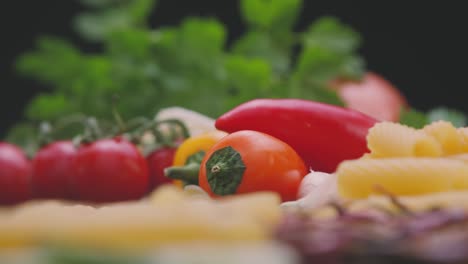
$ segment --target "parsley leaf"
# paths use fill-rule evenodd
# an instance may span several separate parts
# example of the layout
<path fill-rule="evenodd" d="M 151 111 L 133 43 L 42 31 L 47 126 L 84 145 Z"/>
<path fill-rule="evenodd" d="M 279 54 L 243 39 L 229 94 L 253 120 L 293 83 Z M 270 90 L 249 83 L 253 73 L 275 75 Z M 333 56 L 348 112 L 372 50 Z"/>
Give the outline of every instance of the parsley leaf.
<path fill-rule="evenodd" d="M 318 87 L 327 87 L 329 82 L 338 77 L 344 77 L 356 79 L 360 77 L 363 73 L 362 61 L 359 57 L 352 55 L 344 55 L 336 53 L 328 49 L 316 46 L 307 48 L 300 54 L 297 67 L 292 77 L 292 80 L 298 89 L 293 91 L 293 97 L 302 96 L 303 92 Z"/>
<path fill-rule="evenodd" d="M 104 0 L 81 0 L 82 2 L 98 9 L 80 14 L 75 18 L 74 23 L 75 28 L 81 35 L 83 37 L 91 41 L 101 41 L 108 37 L 113 32 L 117 30 L 134 27 L 139 28 L 146 26 L 146 20 L 156 3 L 156 0 L 120 0 L 116 1 Z"/>
<path fill-rule="evenodd" d="M 302 0 L 241 0 L 241 8 L 242 14 L 245 20 L 251 27 L 273 31 L 286 31 L 291 29 L 297 20 L 302 4 Z"/>
<path fill-rule="evenodd" d="M 424 126 L 429 123 L 429 120 L 425 113 L 422 112 L 415 109 L 402 109 L 400 115 L 400 123 L 411 127 L 418 128 L 418 129 L 423 127 Z"/>
<path fill-rule="evenodd" d="M 323 17 L 314 22 L 303 35 L 304 47 L 320 47 L 329 49 L 339 53 L 351 53 L 357 50 L 362 42 L 359 34 L 347 25 L 343 24 L 336 18 L 326 16 L 328 17 Z"/>
<path fill-rule="evenodd" d="M 266 97 L 271 96 L 272 70 L 269 64 L 260 59 L 251 59 L 236 55 L 232 55 L 226 59 L 226 68 L 229 73 L 228 79 L 230 92 L 232 95 L 229 100 L 228 105 L 231 108 L 236 106 L 244 101 L 260 97 Z"/>
<path fill-rule="evenodd" d="M 255 31 L 250 31 L 235 42 L 232 49 L 233 53 L 243 55 L 252 58 L 260 58 L 268 62 L 276 73 L 280 75 L 285 75 L 290 71 L 292 56 L 291 58 L 292 50 L 292 41 L 286 41 L 292 37 L 283 38 L 283 41 L 277 39 L 278 36 L 272 36 L 269 32 Z"/>

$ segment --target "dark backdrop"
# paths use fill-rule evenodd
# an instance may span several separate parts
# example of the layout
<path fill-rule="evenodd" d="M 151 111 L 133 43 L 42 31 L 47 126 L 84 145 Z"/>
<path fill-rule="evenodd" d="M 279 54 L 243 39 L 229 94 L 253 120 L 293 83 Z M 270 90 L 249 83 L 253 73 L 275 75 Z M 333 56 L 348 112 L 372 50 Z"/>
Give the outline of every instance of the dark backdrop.
<path fill-rule="evenodd" d="M 468 21 L 461 1 L 399 1 L 316 1 L 304 0 L 305 4 L 297 29 L 303 29 L 312 21 L 321 15 L 335 15 L 362 33 L 364 37 L 364 44 L 361 52 L 367 61 L 369 69 L 380 73 L 400 88 L 414 107 L 424 110 L 440 105 L 444 105 L 468 112 L 468 106 L 464 97 L 467 54 L 467 42 L 463 39 L 467 32 Z M 85 50 L 92 51 L 96 48 L 80 40 L 71 28 L 71 18 L 84 7 L 72 0 L 11 0 L 2 2 L 0 9 L 1 44 L 0 67 L 0 137 L 10 125 L 21 117 L 23 108 L 33 95 L 48 88 L 31 80 L 27 80 L 16 75 L 12 67 L 15 57 L 34 46 L 34 39 L 43 33 L 68 38 Z M 159 0 L 159 6 L 151 17 L 151 25 L 175 24 L 188 15 L 200 15 L 216 17 L 228 26 L 231 40 L 242 32 L 244 28 L 240 20 L 237 1 L 231 0 Z"/>

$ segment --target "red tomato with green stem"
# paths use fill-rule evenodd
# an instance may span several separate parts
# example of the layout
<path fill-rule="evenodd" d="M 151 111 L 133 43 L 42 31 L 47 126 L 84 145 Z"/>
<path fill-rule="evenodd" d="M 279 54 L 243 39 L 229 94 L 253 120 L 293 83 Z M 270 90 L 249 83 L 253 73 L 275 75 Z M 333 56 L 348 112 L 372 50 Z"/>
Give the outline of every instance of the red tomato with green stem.
<path fill-rule="evenodd" d="M 30 184 L 31 170 L 31 166 L 30 162 L 22 150 L 16 146 L 5 142 L 0 142 L 0 205 L 11 205 L 29 200 L 31 196 Z"/>
<path fill-rule="evenodd" d="M 145 159 L 138 149 L 130 142 L 120 137 L 109 139 L 102 139 L 80 146 L 73 161 L 70 181 L 73 193 L 78 199 L 93 202 L 111 202 L 140 199 L 146 194 L 149 187 L 149 179 L 148 166 Z"/>
<path fill-rule="evenodd" d="M 382 121 L 391 121 L 395 122 L 399 121 L 401 111 L 408 106 L 405 96 L 391 83 L 376 73 L 371 72 L 367 72 L 361 81 L 339 80 L 334 81 L 331 86 L 336 90 L 339 96 L 347 107 L 361 112 Z"/>
<path fill-rule="evenodd" d="M 247 130 L 242 130 L 228 135 L 224 137 L 213 146 L 206 154 L 201 164 L 199 175 L 199 185 L 210 194 L 215 196 L 262 191 L 270 191 L 277 192 L 281 197 L 283 201 L 289 201 L 297 199 L 298 189 L 303 178 L 308 172 L 304 162 L 294 150 L 294 149 L 284 142 L 272 136 L 259 132 Z"/>
<path fill-rule="evenodd" d="M 35 198 L 58 199 L 70 199 L 72 198 L 70 190 L 69 176 L 72 169 L 72 163 L 76 153 L 76 149 L 72 141 L 55 141 L 41 148 L 36 154 L 32 161 L 32 165 L 33 171 L 31 180 L 33 195 Z"/>

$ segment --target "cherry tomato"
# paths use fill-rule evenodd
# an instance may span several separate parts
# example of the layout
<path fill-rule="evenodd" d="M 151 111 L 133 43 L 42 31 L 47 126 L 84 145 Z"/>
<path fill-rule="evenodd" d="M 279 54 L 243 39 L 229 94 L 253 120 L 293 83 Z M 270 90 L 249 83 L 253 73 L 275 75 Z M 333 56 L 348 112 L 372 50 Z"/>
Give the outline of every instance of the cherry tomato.
<path fill-rule="evenodd" d="M 382 77 L 375 73 L 369 72 L 364 75 L 363 80 L 359 82 L 351 81 L 335 81 L 332 85 L 337 91 L 339 96 L 344 102 L 346 106 L 352 109 L 357 110 L 382 121 L 391 121 L 395 122 L 399 120 L 401 110 L 407 106 L 407 102 L 403 94 L 393 85 Z"/>
<path fill-rule="evenodd" d="M 71 141 L 56 141 L 42 148 L 38 151 L 33 159 L 32 164 L 33 171 L 31 180 L 33 193 L 33 196 L 37 198 L 60 199 L 68 199 L 72 198 L 70 192 L 69 175 L 72 170 L 72 162 L 76 152 L 75 147 Z"/>
<path fill-rule="evenodd" d="M 149 177 L 148 166 L 144 157 L 134 145 L 125 139 L 119 137 L 111 139 L 103 139 L 81 146 L 78 150 L 72 164 L 71 181 L 72 190 L 77 199 L 94 202 L 109 202 L 139 199 L 145 195 L 149 187 Z"/>
<path fill-rule="evenodd" d="M 10 205 L 26 201 L 31 197 L 30 185 L 31 169 L 30 162 L 25 155 L 22 150 L 14 145 L 8 143 L 0 142 L 0 205 Z"/>
<path fill-rule="evenodd" d="M 150 181 L 150 191 L 161 184 L 168 183 L 172 182 L 172 179 L 166 177 L 164 173 L 164 169 L 173 165 L 174 157 L 176 152 L 176 148 L 170 147 L 164 147 L 156 150 L 149 154 L 147 158 L 148 165 L 149 169 Z"/>
<path fill-rule="evenodd" d="M 219 140 L 207 153 L 202 161 L 199 176 L 199 182 L 200 186 L 211 195 L 228 195 L 238 193 L 246 193 L 260 191 L 273 191 L 279 193 L 284 201 L 296 200 L 301 180 L 308 173 L 303 161 L 295 151 L 286 143 L 278 139 L 263 133 L 249 130 L 243 130 L 228 135 Z"/>

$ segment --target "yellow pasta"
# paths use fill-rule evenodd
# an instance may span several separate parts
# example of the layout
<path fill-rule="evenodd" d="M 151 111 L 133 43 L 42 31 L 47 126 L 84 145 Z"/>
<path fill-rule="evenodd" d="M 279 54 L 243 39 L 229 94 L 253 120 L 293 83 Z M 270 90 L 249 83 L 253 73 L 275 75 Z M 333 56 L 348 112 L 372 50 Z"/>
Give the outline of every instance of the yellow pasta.
<path fill-rule="evenodd" d="M 389 122 L 381 122 L 373 126 L 369 131 L 367 138 L 368 148 L 370 149 L 372 157 L 380 158 L 387 157 L 406 157 L 417 156 L 436 157 L 442 155 L 442 148 L 435 138 L 421 131 L 401 124 Z"/>
<path fill-rule="evenodd" d="M 443 150 L 443 155 L 448 155 L 460 153 L 462 152 L 463 139 L 460 134 L 457 130 L 450 122 L 444 121 L 437 121 L 425 126 L 425 127 L 421 130 L 428 134 L 435 138 L 441 145 Z"/>
<path fill-rule="evenodd" d="M 457 130 L 458 134 L 461 139 L 462 143 L 461 144 L 461 151 L 465 153 L 467 153 L 468 151 L 468 127 L 464 127 L 462 128 L 458 128 Z"/>
<path fill-rule="evenodd" d="M 340 195 L 346 198 L 364 198 L 377 193 L 376 186 L 379 186 L 396 195 L 415 195 L 436 192 L 447 191 L 451 189 L 468 189 L 468 163 L 459 160 L 446 158 L 415 158 L 407 157 L 405 158 L 361 159 L 343 162 L 339 166 L 336 173 L 338 178 L 338 188 Z"/>
<path fill-rule="evenodd" d="M 463 153 L 459 154 L 447 156 L 447 158 L 454 159 L 466 162 L 468 163 L 468 153 Z"/>

